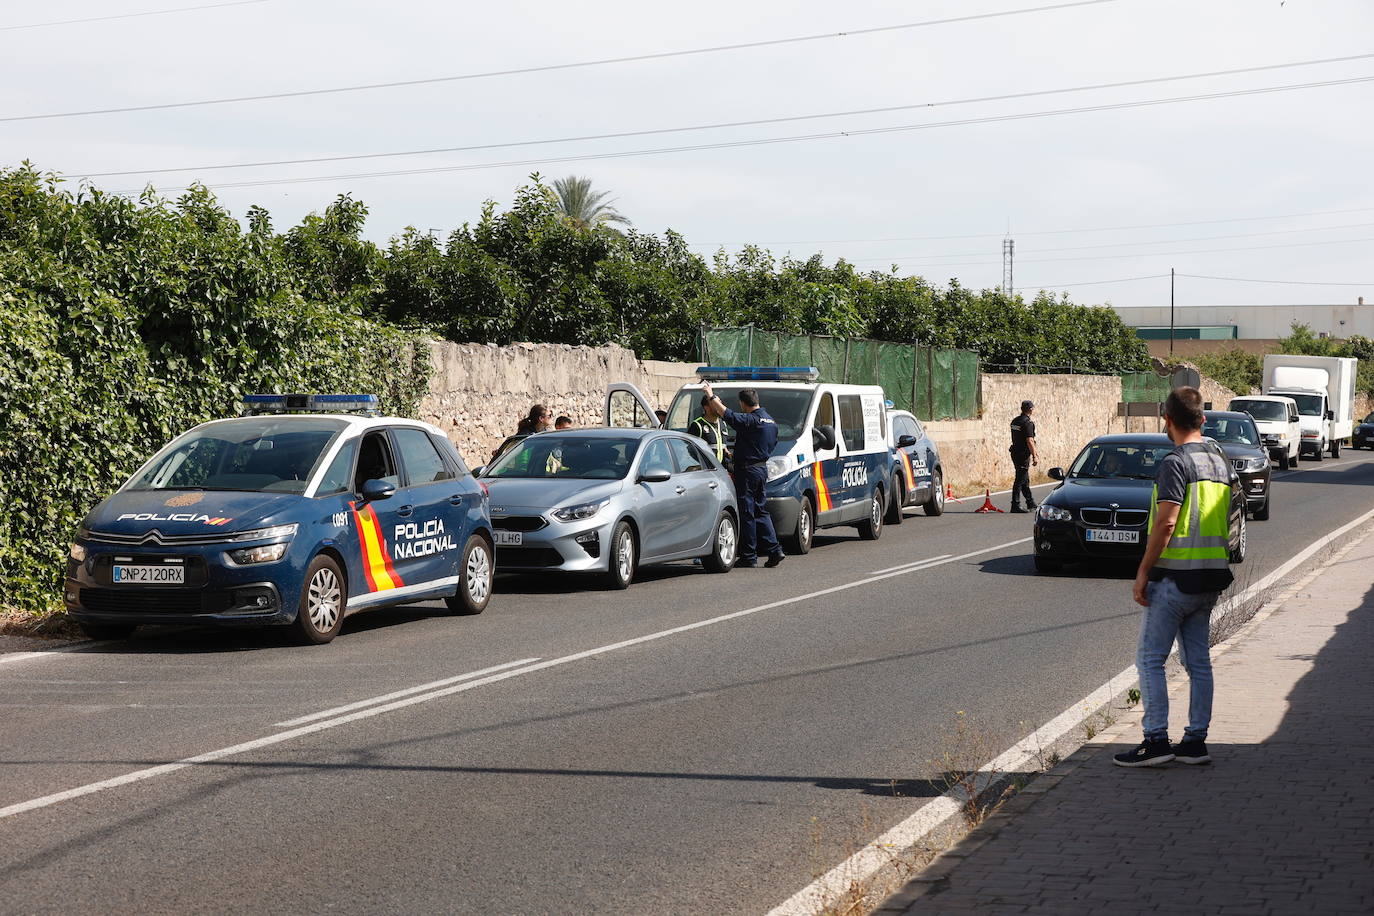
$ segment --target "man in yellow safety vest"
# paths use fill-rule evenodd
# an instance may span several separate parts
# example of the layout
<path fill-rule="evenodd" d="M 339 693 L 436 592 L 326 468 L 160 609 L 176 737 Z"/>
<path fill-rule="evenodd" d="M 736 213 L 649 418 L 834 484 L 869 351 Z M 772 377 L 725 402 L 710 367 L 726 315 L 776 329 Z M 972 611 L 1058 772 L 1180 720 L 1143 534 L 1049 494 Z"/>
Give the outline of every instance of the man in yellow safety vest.
<path fill-rule="evenodd" d="M 689 430 L 691 434 L 702 440 L 711 447 L 718 463 L 725 467 L 729 467 L 727 461 L 729 453 L 725 443 L 724 425 L 720 419 L 714 416 L 706 409 L 710 399 L 703 395 L 702 402 L 703 414 L 692 421 Z"/>
<path fill-rule="evenodd" d="M 1202 396 L 1196 388 L 1186 387 L 1173 390 L 1164 404 L 1164 421 L 1167 434 L 1176 447 L 1159 465 L 1149 520 L 1149 538 L 1133 587 L 1134 601 L 1146 608 L 1140 631 L 1136 662 L 1144 711 L 1142 744 L 1113 758 L 1117 765 L 1128 767 L 1158 766 L 1176 760 L 1191 765 L 1211 762 L 1205 742 L 1212 712 L 1213 680 L 1209 648 L 1210 614 L 1221 592 L 1231 584 L 1230 558 L 1231 466 L 1218 446 L 1202 439 Z M 1181 660 L 1190 678 L 1189 723 L 1180 742 L 1172 746 L 1168 739 L 1168 697 L 1163 666 L 1176 639 Z"/>

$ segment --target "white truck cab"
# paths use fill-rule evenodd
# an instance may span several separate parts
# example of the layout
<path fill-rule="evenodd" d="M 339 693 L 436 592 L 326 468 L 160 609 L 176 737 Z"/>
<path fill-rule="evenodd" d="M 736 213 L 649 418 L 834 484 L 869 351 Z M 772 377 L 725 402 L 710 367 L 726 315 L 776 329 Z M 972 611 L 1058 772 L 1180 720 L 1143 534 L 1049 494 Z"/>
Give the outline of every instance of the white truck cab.
<path fill-rule="evenodd" d="M 1300 454 L 1302 429 L 1297 404 L 1291 397 L 1255 395 L 1234 398 L 1229 403 L 1228 410 L 1249 413 L 1255 421 L 1264 447 L 1278 464 L 1280 469 L 1290 469 L 1295 465 Z"/>

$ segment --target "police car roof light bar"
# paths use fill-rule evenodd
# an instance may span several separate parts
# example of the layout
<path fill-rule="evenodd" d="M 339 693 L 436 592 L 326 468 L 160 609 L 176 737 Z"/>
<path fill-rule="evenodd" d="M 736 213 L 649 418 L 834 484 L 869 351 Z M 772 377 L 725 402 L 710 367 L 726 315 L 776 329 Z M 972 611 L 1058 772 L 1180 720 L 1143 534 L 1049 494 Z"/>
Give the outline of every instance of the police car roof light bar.
<path fill-rule="evenodd" d="M 781 381 L 814 382 L 821 376 L 817 367 L 755 367 L 741 366 L 735 367 L 705 366 L 697 369 L 696 374 L 702 381 Z"/>
<path fill-rule="evenodd" d="M 242 396 L 245 416 L 273 413 L 359 413 L 370 416 L 378 413 L 378 397 L 373 394 L 254 394 Z"/>

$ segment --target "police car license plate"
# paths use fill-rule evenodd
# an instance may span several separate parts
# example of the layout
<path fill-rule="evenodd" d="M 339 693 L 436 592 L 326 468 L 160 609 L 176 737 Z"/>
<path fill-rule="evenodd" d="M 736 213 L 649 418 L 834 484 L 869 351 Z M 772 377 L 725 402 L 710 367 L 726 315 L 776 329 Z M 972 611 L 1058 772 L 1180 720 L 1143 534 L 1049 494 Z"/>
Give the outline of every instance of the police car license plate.
<path fill-rule="evenodd" d="M 116 565 L 113 568 L 113 582 L 117 584 L 185 584 L 185 567 L 178 565 L 142 565 L 138 566 Z"/>
<path fill-rule="evenodd" d="M 1097 542 L 1130 543 L 1139 543 L 1139 532 L 1135 531 L 1100 529 L 1087 529 L 1085 534 L 1086 540 Z"/>
<path fill-rule="evenodd" d="M 499 531 L 495 531 L 495 544 L 498 546 L 522 546 L 523 540 L 523 532 Z"/>

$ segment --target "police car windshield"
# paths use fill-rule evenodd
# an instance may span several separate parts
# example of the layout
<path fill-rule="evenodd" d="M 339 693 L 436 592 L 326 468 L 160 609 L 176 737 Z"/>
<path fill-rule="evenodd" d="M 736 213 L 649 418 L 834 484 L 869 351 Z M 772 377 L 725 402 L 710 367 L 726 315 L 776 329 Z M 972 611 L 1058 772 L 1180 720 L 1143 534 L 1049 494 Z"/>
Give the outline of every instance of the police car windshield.
<path fill-rule="evenodd" d="M 245 417 L 185 433 L 162 450 L 141 474 L 130 480 L 126 490 L 221 490 L 302 493 L 333 440 L 348 425 L 342 420 L 315 417 Z"/>
<path fill-rule="evenodd" d="M 1286 422 L 1288 418 L 1287 407 L 1283 402 L 1273 401 L 1243 400 L 1233 400 L 1230 405 L 1231 411 L 1246 412 L 1258 420 Z"/>
<path fill-rule="evenodd" d="M 1202 434 L 1218 442 L 1258 446 L 1261 440 L 1252 420 L 1245 418 L 1208 417 L 1203 425 Z"/>
<path fill-rule="evenodd" d="M 814 393 L 810 388 L 783 389 L 759 387 L 758 391 L 761 405 L 775 421 L 778 427 L 779 448 L 784 449 L 801 434 Z M 667 427 L 682 432 L 690 432 L 690 423 L 702 414 L 700 403 L 702 393 L 698 388 L 678 392 L 669 413 Z M 727 407 L 733 410 L 740 410 L 738 396 L 740 391 L 752 386 L 738 384 L 734 385 L 713 385 L 713 389 Z M 727 426 L 726 441 L 733 441 L 734 433 Z"/>
<path fill-rule="evenodd" d="M 1160 462 L 1172 451 L 1173 445 L 1148 446 L 1109 443 L 1088 446 L 1080 454 L 1070 469 L 1070 476 L 1078 478 L 1106 478 L 1155 479 Z"/>
<path fill-rule="evenodd" d="M 482 474 L 487 478 L 622 479 L 627 474 L 640 442 L 639 437 L 613 437 L 544 433 L 531 436 L 521 441 L 497 458 Z"/>

